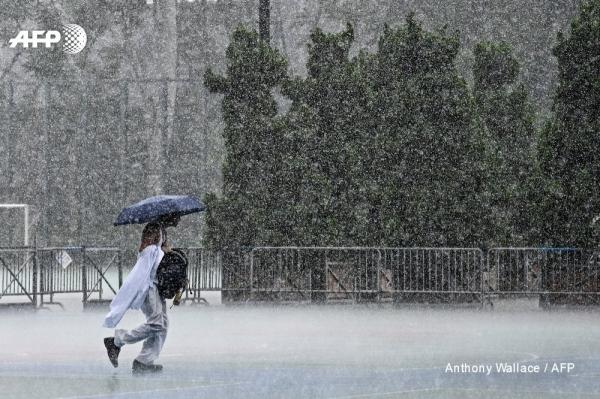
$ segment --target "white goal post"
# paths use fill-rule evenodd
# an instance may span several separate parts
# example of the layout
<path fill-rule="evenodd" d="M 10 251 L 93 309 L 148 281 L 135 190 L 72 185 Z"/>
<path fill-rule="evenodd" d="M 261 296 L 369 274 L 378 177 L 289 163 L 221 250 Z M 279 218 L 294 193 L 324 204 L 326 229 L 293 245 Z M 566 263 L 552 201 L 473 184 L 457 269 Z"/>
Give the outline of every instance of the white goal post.
<path fill-rule="evenodd" d="M 29 246 L 29 216 L 30 216 L 29 212 L 30 206 L 26 204 L 0 204 L 0 209 L 18 209 L 20 208 L 24 210 L 24 246 Z"/>

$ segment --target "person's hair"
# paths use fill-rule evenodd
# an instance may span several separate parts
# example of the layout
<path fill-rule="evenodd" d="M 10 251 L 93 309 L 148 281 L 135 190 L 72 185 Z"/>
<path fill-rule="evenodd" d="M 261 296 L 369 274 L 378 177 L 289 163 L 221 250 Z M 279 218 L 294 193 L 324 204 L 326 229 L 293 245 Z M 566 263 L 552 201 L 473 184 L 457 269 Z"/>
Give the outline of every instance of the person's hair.
<path fill-rule="evenodd" d="M 147 242 L 158 243 L 160 239 L 161 224 L 155 222 L 151 222 L 146 225 L 143 230 L 142 235 L 142 242 L 147 241 Z"/>

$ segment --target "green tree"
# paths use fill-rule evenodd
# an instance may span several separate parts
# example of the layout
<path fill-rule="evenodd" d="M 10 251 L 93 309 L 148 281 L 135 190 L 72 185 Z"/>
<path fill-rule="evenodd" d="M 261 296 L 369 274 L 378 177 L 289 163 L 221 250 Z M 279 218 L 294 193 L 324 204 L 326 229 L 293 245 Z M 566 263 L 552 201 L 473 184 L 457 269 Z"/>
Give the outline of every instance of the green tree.
<path fill-rule="evenodd" d="M 531 192 L 530 186 L 533 167 L 533 144 L 535 140 L 534 113 L 524 86 L 516 82 L 519 72 L 519 64 L 513 54 L 510 46 L 504 42 L 499 43 L 481 42 L 474 49 L 475 61 L 473 68 L 474 84 L 474 97 L 483 128 L 487 137 L 487 182 L 491 196 L 491 239 L 495 245 L 506 246 L 526 246 L 529 242 L 531 226 L 530 210 Z"/>
<path fill-rule="evenodd" d="M 288 181 L 295 181 L 294 187 L 287 187 L 295 191 L 294 206 L 289 212 L 295 222 L 292 230 L 302 245 L 357 245 L 366 243 L 365 229 L 368 206 L 365 189 L 366 171 L 372 156 L 366 149 L 367 138 L 372 134 L 368 80 L 361 69 L 360 59 L 349 59 L 349 53 L 354 37 L 352 25 L 348 25 L 345 31 L 338 33 L 325 33 L 317 28 L 311 35 L 307 65 L 308 75 L 307 79 L 295 79 L 285 84 L 284 93 L 294 100 L 287 118 L 286 130 L 290 136 L 290 151 L 285 157 L 288 162 Z"/>
<path fill-rule="evenodd" d="M 224 135 L 226 152 L 223 168 L 223 190 L 221 199 L 213 195 L 205 197 L 210 210 L 207 215 L 207 240 L 209 245 L 216 248 L 277 244 L 281 235 L 275 214 L 281 202 L 278 197 L 280 188 L 276 183 L 278 168 L 280 164 L 281 131 L 276 123 L 277 105 L 271 92 L 286 76 L 287 63 L 278 51 L 261 42 L 257 32 L 239 28 L 233 34 L 227 52 L 227 67 L 226 76 L 215 75 L 209 68 L 205 76 L 205 83 L 211 92 L 223 94 L 223 112 L 225 123 Z"/>
<path fill-rule="evenodd" d="M 487 198 L 483 195 L 483 139 L 475 117 L 474 106 L 466 82 L 458 75 L 455 65 L 459 44 L 457 37 L 441 32 L 428 32 L 410 15 L 403 26 L 393 29 L 386 26 L 380 39 L 376 59 L 375 89 L 377 100 L 374 108 L 377 113 L 379 150 L 376 155 L 378 175 L 373 195 L 377 200 L 374 220 L 378 222 L 381 233 L 382 244 L 394 246 L 479 246 L 483 238 L 482 227 L 485 223 Z"/>
<path fill-rule="evenodd" d="M 588 246 L 597 245 L 594 241 L 594 228 L 591 224 L 594 217 L 600 214 L 600 159 L 597 152 L 600 141 L 600 77 L 600 0 L 590 0 L 582 2 L 579 14 L 572 22 L 569 37 L 558 34 L 558 42 L 552 51 L 558 60 L 559 76 L 559 84 L 554 99 L 553 116 L 541 132 L 538 155 L 539 168 L 541 176 L 539 189 L 542 193 L 539 208 L 538 220 L 541 225 L 540 240 L 546 244 L 566 246 Z"/>

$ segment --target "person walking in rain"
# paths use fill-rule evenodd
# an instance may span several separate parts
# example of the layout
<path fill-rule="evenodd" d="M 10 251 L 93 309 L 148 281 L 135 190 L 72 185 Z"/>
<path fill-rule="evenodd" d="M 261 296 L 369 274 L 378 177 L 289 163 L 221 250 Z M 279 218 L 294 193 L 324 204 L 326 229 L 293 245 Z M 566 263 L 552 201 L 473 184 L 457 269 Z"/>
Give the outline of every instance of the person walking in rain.
<path fill-rule="evenodd" d="M 163 246 L 167 240 L 162 224 L 158 223 L 149 223 L 143 228 L 141 243 L 136 264 L 125 280 L 110 306 L 110 312 L 106 315 L 103 325 L 104 327 L 113 328 L 117 326 L 127 310 L 132 309 L 141 309 L 146 318 L 146 322 L 132 330 L 116 329 L 113 337 L 108 337 L 103 340 L 110 361 L 114 367 L 118 367 L 118 357 L 122 347 L 127 344 L 133 344 L 144 340 L 142 350 L 133 362 L 132 372 L 158 372 L 162 370 L 162 365 L 153 363 L 159 356 L 167 335 L 168 323 L 166 302 L 159 294 L 156 282 L 156 275 L 157 269 L 164 255 Z"/>

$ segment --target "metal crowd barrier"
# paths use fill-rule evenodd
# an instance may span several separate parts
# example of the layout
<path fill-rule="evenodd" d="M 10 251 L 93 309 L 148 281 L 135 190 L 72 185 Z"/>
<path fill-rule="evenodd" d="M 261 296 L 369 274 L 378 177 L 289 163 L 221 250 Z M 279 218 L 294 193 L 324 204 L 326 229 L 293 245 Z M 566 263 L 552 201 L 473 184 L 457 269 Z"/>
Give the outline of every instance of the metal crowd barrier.
<path fill-rule="evenodd" d="M 177 248 L 184 252 L 188 259 L 188 276 L 189 284 L 184 297 L 184 302 L 209 304 L 200 294 L 204 291 L 220 291 L 222 288 L 222 275 L 221 258 L 220 253 L 204 249 L 200 247 L 191 247 L 187 248 Z"/>
<path fill-rule="evenodd" d="M 252 248 L 240 248 L 221 251 L 219 253 L 222 271 L 222 282 L 221 297 L 222 303 L 238 303 L 245 302 L 250 300 L 250 282 L 251 274 L 252 252 Z"/>
<path fill-rule="evenodd" d="M 318 279 L 322 276 L 316 276 L 313 265 L 321 261 L 325 253 L 316 248 L 312 249 L 295 247 L 261 247 L 252 249 L 251 253 L 248 280 L 248 300 L 310 301 L 314 293 L 325 292 L 325 289 L 319 289 L 318 285 L 313 286 L 313 279 Z M 342 284 L 342 290 L 347 289 Z"/>
<path fill-rule="evenodd" d="M 249 294 L 252 300 L 301 301 L 364 301 L 401 300 L 446 301 L 450 299 L 465 301 L 481 301 L 483 297 L 482 272 L 483 252 L 475 248 L 387 248 L 365 247 L 260 247 L 252 249 Z"/>
<path fill-rule="evenodd" d="M 484 258 L 483 251 L 477 248 L 382 248 L 381 276 L 389 286 L 388 291 L 395 293 L 398 300 L 409 300 L 446 301 L 456 300 L 460 302 L 483 301 L 482 269 Z"/>
<path fill-rule="evenodd" d="M 32 247 L 14 247 L 12 248 L 0 248 L 0 305 L 13 306 L 24 306 L 22 305 L 37 307 L 38 287 L 38 279 L 36 250 Z"/>
<path fill-rule="evenodd" d="M 61 302 L 55 302 L 53 297 L 57 294 L 74 293 L 81 293 L 84 307 L 105 303 L 111 300 L 104 295 L 108 293 L 111 297 L 115 295 L 118 289 L 122 284 L 123 276 L 120 258 L 120 252 L 119 248 L 94 247 L 56 247 L 52 248 L 38 248 L 38 259 L 40 274 L 40 306 L 51 304 L 62 306 Z M 91 298 L 96 293 L 97 298 Z"/>
<path fill-rule="evenodd" d="M 559 303 L 581 304 L 600 303 L 600 251 L 572 248 L 493 248 L 488 251 L 487 264 L 487 269 L 484 274 L 486 293 L 489 297 L 498 296 L 523 296 L 540 295 L 540 304 Z"/>
<path fill-rule="evenodd" d="M 222 303 L 237 303 L 251 301 L 292 302 L 379 302 L 384 301 L 471 302 L 510 296 L 539 296 L 541 305 L 558 304 L 600 304 L 600 251 L 569 248 L 492 248 L 485 253 L 478 248 L 391 248 L 369 247 L 262 247 L 215 252 L 197 247 L 183 248 L 189 259 L 189 288 L 184 299 L 193 303 L 206 303 L 202 291 L 221 291 Z M 84 306 L 108 302 L 123 282 L 123 253 L 117 248 L 69 247 L 43 248 L 15 247 L 0 249 L 0 304 L 16 304 L 36 307 L 60 303 L 55 301 L 55 295 L 66 293 L 81 293 Z"/>

